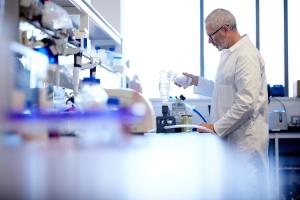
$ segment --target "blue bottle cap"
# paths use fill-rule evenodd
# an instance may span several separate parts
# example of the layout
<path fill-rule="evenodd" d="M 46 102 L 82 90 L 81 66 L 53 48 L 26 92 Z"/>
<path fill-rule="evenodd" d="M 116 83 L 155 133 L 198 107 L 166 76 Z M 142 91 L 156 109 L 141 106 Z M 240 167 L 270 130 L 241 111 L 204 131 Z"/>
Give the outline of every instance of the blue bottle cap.
<path fill-rule="evenodd" d="M 100 79 L 97 79 L 93 77 L 85 77 L 87 78 L 83 78 L 82 82 L 85 83 L 91 83 L 100 84 Z"/>
<path fill-rule="evenodd" d="M 107 104 L 110 105 L 116 105 L 114 106 L 120 105 L 120 103 L 119 98 L 113 97 L 109 97 L 107 101 Z"/>

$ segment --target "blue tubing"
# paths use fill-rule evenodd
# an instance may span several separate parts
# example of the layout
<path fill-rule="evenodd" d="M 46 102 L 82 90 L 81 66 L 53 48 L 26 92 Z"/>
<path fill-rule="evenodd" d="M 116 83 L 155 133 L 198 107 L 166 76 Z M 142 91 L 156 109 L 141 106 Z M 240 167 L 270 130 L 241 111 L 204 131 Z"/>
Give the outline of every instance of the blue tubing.
<path fill-rule="evenodd" d="M 199 111 L 197 111 L 194 107 L 193 111 L 200 116 L 205 123 L 207 123 L 207 121 Z"/>

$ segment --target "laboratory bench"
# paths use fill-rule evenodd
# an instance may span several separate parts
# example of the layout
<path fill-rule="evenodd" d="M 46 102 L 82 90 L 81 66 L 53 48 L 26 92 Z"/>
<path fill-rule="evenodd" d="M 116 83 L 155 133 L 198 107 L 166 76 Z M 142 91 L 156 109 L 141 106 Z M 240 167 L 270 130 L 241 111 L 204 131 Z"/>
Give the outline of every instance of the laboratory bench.
<path fill-rule="evenodd" d="M 83 143 L 76 137 L 61 137 L 40 141 L 30 141 L 8 142 L 0 144 L 0 197 L 7 199 L 244 199 L 249 196 L 249 185 L 244 182 L 244 171 L 242 167 L 226 156 L 225 150 L 219 138 L 211 134 L 183 133 L 175 134 L 153 134 L 132 136 L 118 143 L 111 144 Z"/>
<path fill-rule="evenodd" d="M 0 197 L 8 199 L 243 199 L 248 196 L 247 191 L 248 186 L 243 177 L 245 171 L 240 171 L 245 168 L 237 164 L 224 154 L 227 150 L 222 144 L 220 139 L 214 135 L 193 133 L 159 134 L 154 133 L 127 137 L 116 143 L 90 143 L 73 136 L 56 137 L 51 139 L 35 141 L 25 141 L 14 138 L 0 140 Z M 270 167 L 272 187 L 271 191 L 278 196 L 273 199 L 286 199 L 288 191 L 291 192 L 292 186 L 288 185 L 300 180 L 299 176 L 300 162 L 300 134 L 294 133 L 270 133 Z"/>

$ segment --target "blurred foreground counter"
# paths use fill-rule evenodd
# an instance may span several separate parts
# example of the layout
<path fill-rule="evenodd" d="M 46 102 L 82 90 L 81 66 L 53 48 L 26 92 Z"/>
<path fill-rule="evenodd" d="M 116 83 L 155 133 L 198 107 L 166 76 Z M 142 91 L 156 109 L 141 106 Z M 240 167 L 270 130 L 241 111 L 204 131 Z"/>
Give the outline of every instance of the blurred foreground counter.
<path fill-rule="evenodd" d="M 243 199 L 248 196 L 247 191 L 249 187 L 243 178 L 244 170 L 239 172 L 240 167 L 235 161 L 230 159 L 227 151 L 218 138 L 210 134 L 201 134 L 193 133 L 163 134 L 151 134 L 143 136 L 134 136 L 120 144 L 106 145 L 82 145 L 76 137 L 53 139 L 35 142 L 20 142 L 14 145 L 8 145 L 2 142 L 0 149 L 0 199 Z"/>

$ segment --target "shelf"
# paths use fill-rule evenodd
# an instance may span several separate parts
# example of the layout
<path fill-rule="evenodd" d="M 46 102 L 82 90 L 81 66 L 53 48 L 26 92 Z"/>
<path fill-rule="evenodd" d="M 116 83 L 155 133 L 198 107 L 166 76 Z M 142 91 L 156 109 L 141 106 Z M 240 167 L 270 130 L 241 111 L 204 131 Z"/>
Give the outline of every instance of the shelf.
<path fill-rule="evenodd" d="M 73 89 L 73 77 L 66 74 L 62 72 L 60 72 L 60 77 L 59 86 L 62 87 L 66 88 Z M 55 85 L 56 85 L 56 73 L 53 71 L 49 70 L 48 73 L 48 83 Z M 102 64 L 101 64 L 96 67 L 98 71 L 98 68 L 102 68 L 118 76 L 123 77 L 123 74 L 116 72 L 115 71 L 110 68 L 112 67 Z"/>
<path fill-rule="evenodd" d="M 282 132 L 269 132 L 269 135 L 270 139 L 287 139 L 300 138 L 300 134 L 299 130 L 298 132 L 286 132 L 280 131 Z"/>
<path fill-rule="evenodd" d="M 279 170 L 297 170 L 298 171 L 299 170 L 300 172 L 300 167 L 280 167 Z"/>
<path fill-rule="evenodd" d="M 77 13 L 81 14 L 85 14 L 89 16 L 90 17 L 89 22 L 89 29 L 90 39 L 93 40 L 99 40 L 103 41 L 107 44 L 118 46 L 122 45 L 122 38 L 120 34 L 112 27 L 94 7 L 87 2 L 83 0 L 54 0 L 52 1 L 63 7 L 72 15 Z M 75 24 L 80 24 L 80 22 L 76 22 L 75 20 Z"/>
<path fill-rule="evenodd" d="M 48 37 L 52 38 L 56 38 L 55 33 L 54 31 L 48 29 L 43 27 L 37 22 L 33 22 L 23 17 L 21 17 L 21 21 L 25 24 L 22 26 L 27 27 L 24 29 L 30 29 L 34 30 L 35 29 L 40 31 Z M 126 74 L 125 73 L 121 73 L 115 70 L 113 67 L 103 63 L 102 61 L 98 59 L 92 58 L 92 55 L 89 54 L 85 51 L 80 51 L 82 52 L 82 56 L 88 60 L 93 60 L 93 62 L 97 64 L 96 68 L 102 68 L 121 77 L 122 77 Z M 60 86 L 63 87 L 73 89 L 72 79 L 73 77 L 63 73 L 60 73 Z M 49 72 L 48 70 L 48 82 L 52 84 L 56 84 L 56 76 L 55 72 L 50 70 Z M 78 48 L 73 44 L 68 42 L 67 47 L 70 48 Z M 87 70 L 92 69 L 87 67 L 82 67 L 81 70 Z"/>

